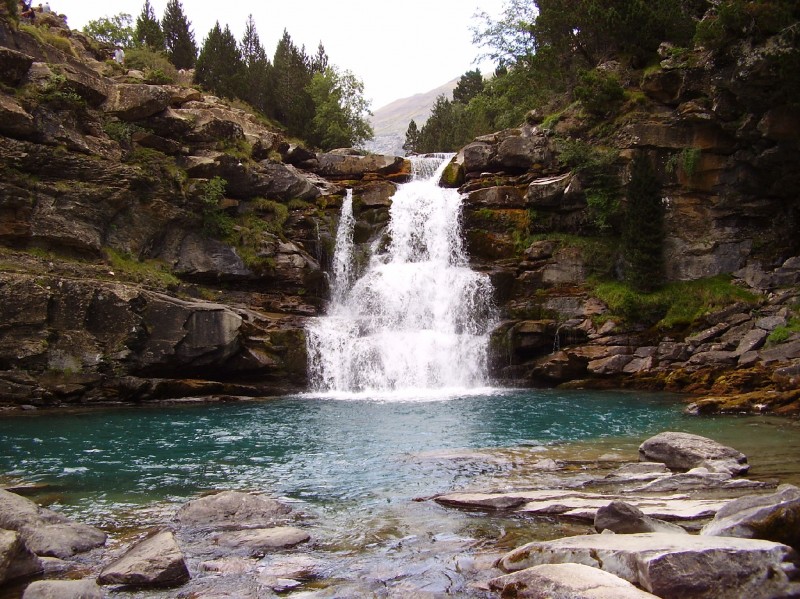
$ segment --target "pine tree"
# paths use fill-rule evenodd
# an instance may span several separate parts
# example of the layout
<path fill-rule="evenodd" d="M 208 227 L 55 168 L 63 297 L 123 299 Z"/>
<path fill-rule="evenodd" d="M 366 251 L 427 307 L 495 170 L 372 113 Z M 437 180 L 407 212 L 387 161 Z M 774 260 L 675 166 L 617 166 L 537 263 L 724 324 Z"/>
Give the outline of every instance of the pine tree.
<path fill-rule="evenodd" d="M 653 291 L 662 284 L 664 276 L 663 254 L 664 232 L 664 210 L 661 194 L 661 186 L 649 159 L 643 154 L 636 154 L 632 164 L 632 173 L 627 192 L 627 204 L 624 219 L 622 241 L 623 255 L 625 262 L 625 279 L 635 289 L 645 292 Z"/>
<path fill-rule="evenodd" d="M 275 116 L 277 120 L 287 127 L 288 133 L 305 138 L 314 115 L 314 104 L 307 90 L 312 76 L 309 61 L 303 49 L 298 49 L 285 29 L 282 38 L 277 45 L 273 61 L 273 65 L 275 89 Z"/>
<path fill-rule="evenodd" d="M 485 84 L 479 68 L 471 71 L 466 72 L 459 80 L 456 87 L 453 92 L 453 101 L 466 104 L 474 97 L 483 91 Z"/>
<path fill-rule="evenodd" d="M 263 113 L 272 115 L 274 102 L 272 91 L 272 66 L 260 41 L 252 15 L 248 17 L 244 34 L 240 46 L 245 84 L 242 89 L 242 98 Z"/>
<path fill-rule="evenodd" d="M 329 58 L 322 43 L 320 41 L 316 55 L 311 60 L 311 73 L 324 73 L 329 66 Z"/>
<path fill-rule="evenodd" d="M 405 141 L 402 148 L 408 152 L 415 153 L 419 151 L 420 134 L 416 122 L 412 119 L 408 126 L 405 137 Z"/>
<path fill-rule="evenodd" d="M 179 69 L 189 69 L 195 66 L 198 51 L 191 25 L 184 13 L 180 0 L 168 0 L 163 18 L 161 23 L 167 55 L 174 66 Z"/>
<path fill-rule="evenodd" d="M 240 97 L 242 81 L 243 64 L 241 54 L 236 41 L 228 26 L 223 30 L 217 21 L 205 40 L 196 63 L 195 76 L 195 81 L 218 95 L 230 98 Z"/>
<path fill-rule="evenodd" d="M 145 46 L 155 51 L 160 51 L 164 50 L 164 35 L 149 0 L 146 0 L 141 13 L 137 18 L 136 25 L 134 34 L 136 42 L 141 46 Z"/>

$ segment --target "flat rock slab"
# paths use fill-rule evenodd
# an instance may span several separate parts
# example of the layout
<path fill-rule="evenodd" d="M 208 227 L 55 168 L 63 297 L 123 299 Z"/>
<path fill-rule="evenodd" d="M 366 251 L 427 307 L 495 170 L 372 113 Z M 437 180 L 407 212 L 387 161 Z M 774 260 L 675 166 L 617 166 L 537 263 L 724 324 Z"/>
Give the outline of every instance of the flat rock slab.
<path fill-rule="evenodd" d="M 83 580 L 46 580 L 33 582 L 25 589 L 22 599 L 103 599 L 104 595 L 100 586 L 92 579 L 85 579 Z"/>
<path fill-rule="evenodd" d="M 644 441 L 639 448 L 640 461 L 649 462 L 662 462 L 670 469 L 688 470 L 702 465 L 708 461 L 727 461 L 731 460 L 739 465 L 738 471 L 731 474 L 740 474 L 748 471 L 747 456 L 733 448 L 721 444 L 711 439 L 697 435 L 679 432 L 662 432 Z"/>
<path fill-rule="evenodd" d="M 274 527 L 270 528 L 254 529 L 219 533 L 213 537 L 213 543 L 231 553 L 247 555 L 251 557 L 260 557 L 272 551 L 294 547 L 309 540 L 310 536 L 306 531 L 292 527 Z"/>
<path fill-rule="evenodd" d="M 546 542 L 529 543 L 507 554 L 497 562 L 503 571 L 512 572 L 548 563 L 578 563 L 602 569 L 641 587 L 664 599 L 769 599 L 792 596 L 800 591 L 800 584 L 790 582 L 789 575 L 796 572 L 798 556 L 790 547 L 773 542 L 727 537 L 709 537 L 661 533 L 605 534 L 570 537 Z"/>
<path fill-rule="evenodd" d="M 17 531 L 24 540 L 30 550 L 41 556 L 57 557 L 63 559 L 103 545 L 106 540 L 106 534 L 97 528 L 73 521 L 58 513 L 41 507 L 31 500 L 4 490 L 0 490 L 0 528 Z"/>
<path fill-rule="evenodd" d="M 639 589 L 626 580 L 597 568 L 574 563 L 548 564 L 536 566 L 490 580 L 488 584 L 491 589 L 500 592 L 502 597 L 521 599 L 657 599 L 655 595 Z"/>
<path fill-rule="evenodd" d="M 188 502 L 179 509 L 174 518 L 177 523 L 183 527 L 196 530 L 234 530 L 259 527 L 269 527 L 283 520 L 292 511 L 290 507 L 271 498 L 239 491 L 225 491 Z"/>
<path fill-rule="evenodd" d="M 685 495 L 673 495 L 657 497 L 626 496 L 558 490 L 538 490 L 506 493 L 453 493 L 436 497 L 435 501 L 445 506 L 472 509 L 508 509 L 527 514 L 555 515 L 582 520 L 594 521 L 597 510 L 606 506 L 613 501 L 621 500 L 634 506 L 650 517 L 665 520 L 693 520 L 712 517 L 730 500 L 720 499 L 691 499 Z"/>
<path fill-rule="evenodd" d="M 122 557 L 104 568 L 98 578 L 99 584 L 117 584 L 141 587 L 171 587 L 180 585 L 189 580 L 190 576 L 183 555 L 171 531 L 159 531 L 136 544 Z"/>

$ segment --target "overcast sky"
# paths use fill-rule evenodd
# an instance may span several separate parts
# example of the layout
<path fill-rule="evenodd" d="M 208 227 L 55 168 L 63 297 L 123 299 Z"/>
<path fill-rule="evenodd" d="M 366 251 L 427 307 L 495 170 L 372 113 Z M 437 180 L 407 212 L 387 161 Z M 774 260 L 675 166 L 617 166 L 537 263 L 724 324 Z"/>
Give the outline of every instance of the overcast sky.
<path fill-rule="evenodd" d="M 285 27 L 297 46 L 305 45 L 308 54 L 313 54 L 321 40 L 333 64 L 353 72 L 365 83 L 365 95 L 374 110 L 400 98 L 431 90 L 478 66 L 486 74 L 493 69 L 492 65 L 473 63 L 481 51 L 472 45 L 471 27 L 477 23 L 473 15 L 480 10 L 495 16 L 499 14 L 504 0 L 402 0 L 398 2 L 375 0 L 323 0 L 239 1 L 181 0 L 184 12 L 191 22 L 199 47 L 216 20 L 228 25 L 236 38 L 241 39 L 248 14 L 253 14 L 259 36 L 270 58 Z M 70 28 L 81 29 L 90 20 L 122 13 L 131 14 L 134 20 L 141 12 L 145 0 L 119 0 L 104 3 L 81 0 L 51 0 L 51 7 L 56 12 L 66 14 Z M 150 0 L 158 19 L 162 17 L 167 0 Z"/>

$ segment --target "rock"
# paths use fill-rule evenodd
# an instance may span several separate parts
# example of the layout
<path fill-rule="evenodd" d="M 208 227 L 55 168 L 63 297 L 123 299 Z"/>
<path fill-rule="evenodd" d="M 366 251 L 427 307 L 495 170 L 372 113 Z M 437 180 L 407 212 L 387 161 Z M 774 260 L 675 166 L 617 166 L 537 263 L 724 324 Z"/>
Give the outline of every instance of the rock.
<path fill-rule="evenodd" d="M 168 107 L 173 95 L 165 88 L 158 86 L 142 84 L 116 84 L 111 87 L 107 98 L 101 107 L 103 111 L 125 121 L 138 121 L 157 114 Z"/>
<path fill-rule="evenodd" d="M 487 171 L 490 167 L 490 160 L 493 155 L 493 150 L 490 144 L 480 141 L 476 141 L 465 146 L 459 153 L 459 159 L 462 160 L 464 169 L 466 173 L 473 173 Z"/>
<path fill-rule="evenodd" d="M 277 501 L 263 496 L 237 491 L 226 491 L 191 501 L 182 506 L 177 512 L 174 519 L 182 527 L 197 530 L 234 530 L 270 526 L 283 521 L 287 515 L 291 513 L 291 508 Z"/>
<path fill-rule="evenodd" d="M 800 489 L 792 485 L 782 485 L 775 493 L 767 495 L 749 495 L 733 500 L 718 511 L 713 520 L 702 529 L 700 534 L 710 536 L 726 536 L 766 540 L 786 544 L 800 551 Z"/>
<path fill-rule="evenodd" d="M 171 531 L 162 530 L 155 533 L 134 545 L 120 558 L 104 568 L 97 579 L 100 584 L 119 584 L 143 587 L 172 587 L 181 585 L 191 578 L 182 553 Z"/>
<path fill-rule="evenodd" d="M 34 62 L 34 58 L 28 55 L 4 46 L 0 46 L 0 81 L 12 85 L 18 84 L 25 76 Z"/>
<path fill-rule="evenodd" d="M 0 133 L 13 137 L 22 138 L 27 138 L 35 133 L 36 127 L 33 116 L 23 109 L 15 99 L 0 92 Z"/>
<path fill-rule="evenodd" d="M 800 591 L 800 584 L 790 582 L 796 571 L 797 555 L 786 545 L 758 540 L 659 533 L 588 535 L 558 539 L 553 541 L 529 543 L 507 554 L 498 561 L 498 566 L 508 573 L 543 564 L 572 562 L 600 568 L 641 587 L 664 599 L 771 599 L 791 596 Z"/>
<path fill-rule="evenodd" d="M 28 547 L 20 534 L 14 531 L 0 529 L 0 588 L 8 581 L 38 574 L 43 571 L 43 565 L 41 561 Z"/>
<path fill-rule="evenodd" d="M 534 208 L 553 208 L 559 206 L 564 194 L 572 179 L 571 172 L 567 174 L 535 180 L 528 187 L 525 198 L 530 205 Z"/>
<path fill-rule="evenodd" d="M 686 472 L 658 479 L 641 486 L 627 490 L 632 493 L 645 492 L 683 492 L 701 489 L 745 489 L 766 488 L 772 486 L 770 483 L 740 479 L 732 479 L 732 474 L 727 470 L 720 472 L 710 472 L 706 467 L 697 467 Z"/>
<path fill-rule="evenodd" d="M 749 352 L 760 349 L 764 344 L 768 336 L 768 333 L 762 329 L 757 328 L 749 331 L 742 337 L 734 353 L 741 358 L 741 356 Z"/>
<path fill-rule="evenodd" d="M 377 155 L 360 156 L 356 155 L 344 155 L 332 153 L 317 154 L 319 164 L 314 170 L 317 174 L 335 179 L 346 179 L 361 178 L 370 173 L 384 175 L 398 174 L 402 171 L 410 171 L 408 161 L 401 157 Z"/>
<path fill-rule="evenodd" d="M 543 163 L 547 161 L 550 154 L 543 143 L 537 143 L 540 139 L 516 135 L 511 135 L 506 137 L 499 143 L 497 147 L 495 160 L 501 169 L 514 171 L 519 170 L 526 170 L 536 163 Z"/>
<path fill-rule="evenodd" d="M 629 582 L 617 576 L 596 568 L 581 564 L 569 563 L 544 564 L 525 569 L 514 573 L 492 579 L 488 583 L 490 589 L 500 592 L 503 599 L 652 599 L 656 596 L 639 589 Z"/>
<path fill-rule="evenodd" d="M 615 533 L 627 534 L 656 532 L 673 533 L 681 534 L 687 532 L 677 525 L 649 517 L 636 507 L 622 501 L 613 501 L 606 506 L 599 508 L 596 513 L 594 521 L 594 526 L 598 533 L 608 529 Z"/>
<path fill-rule="evenodd" d="M 251 557 L 263 557 L 265 554 L 276 550 L 290 548 L 308 541 L 311 536 L 305 531 L 291 527 L 280 526 L 269 528 L 260 528 L 226 532 L 215 535 L 212 539 L 213 543 L 226 551 L 226 555 L 230 553 L 237 555 L 245 555 Z"/>
<path fill-rule="evenodd" d="M 0 528 L 17 531 L 31 550 L 38 555 L 65 558 L 103 545 L 106 540 L 106 534 L 100 530 L 91 526 L 75 522 L 56 512 L 40 507 L 32 501 L 4 490 L 0 490 Z"/>
<path fill-rule="evenodd" d="M 663 432 L 643 442 L 639 448 L 639 461 L 653 462 L 662 462 L 670 469 L 687 470 L 696 467 L 706 460 L 723 460 L 732 459 L 741 466 L 736 474 L 746 473 L 749 468 L 746 456 L 737 450 L 720 444 L 710 439 L 697 435 L 678 432 Z"/>
<path fill-rule="evenodd" d="M 657 462 L 640 462 L 636 463 L 626 464 L 609 473 L 606 477 L 608 479 L 619 479 L 627 481 L 632 481 L 651 480 L 669 476 L 671 473 L 663 463 Z"/>
<path fill-rule="evenodd" d="M 27 586 L 21 599 L 103 599 L 104 593 L 94 580 L 90 579 L 82 580 L 48 580 L 36 581 Z"/>

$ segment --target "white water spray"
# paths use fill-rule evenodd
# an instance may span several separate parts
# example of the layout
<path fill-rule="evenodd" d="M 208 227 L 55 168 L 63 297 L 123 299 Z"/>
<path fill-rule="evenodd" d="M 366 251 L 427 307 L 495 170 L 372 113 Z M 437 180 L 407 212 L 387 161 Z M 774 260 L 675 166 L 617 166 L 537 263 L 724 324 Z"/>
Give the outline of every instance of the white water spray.
<path fill-rule="evenodd" d="M 358 277 L 354 261 L 352 196 L 349 192 L 343 203 L 333 262 L 332 300 L 326 316 L 314 319 L 307 331 L 310 379 L 314 391 L 339 393 L 394 394 L 425 395 L 463 392 L 486 385 L 488 337 L 494 318 L 491 285 L 487 276 L 469 269 L 462 242 L 460 225 L 461 195 L 455 190 L 439 188 L 437 183 L 447 158 L 440 156 L 433 158 L 414 158 L 425 163 L 416 167 L 415 172 L 426 175 L 401 186 L 393 197 L 387 234 L 390 241 L 382 252 L 375 243 L 368 265 Z M 432 160 L 441 168 L 433 170 L 429 167 Z"/>

